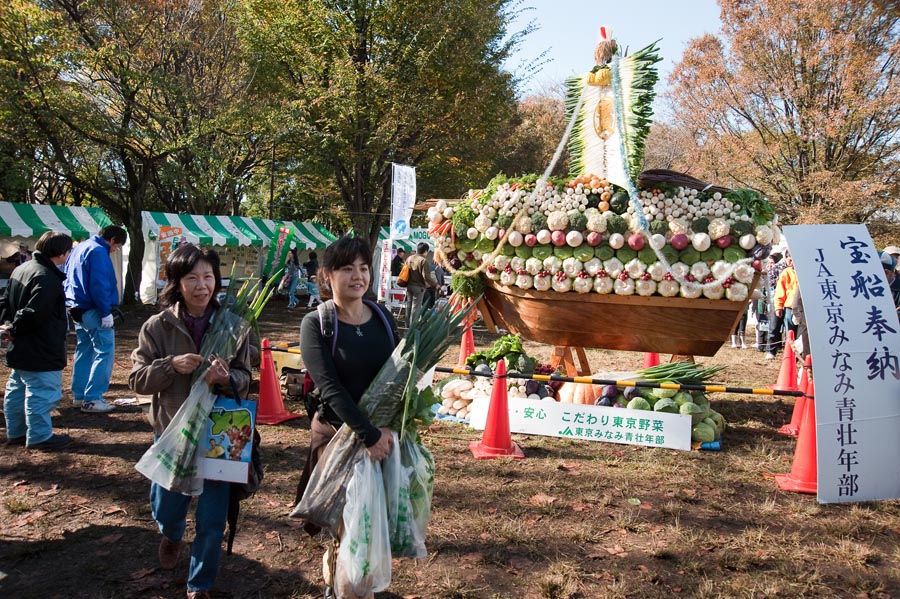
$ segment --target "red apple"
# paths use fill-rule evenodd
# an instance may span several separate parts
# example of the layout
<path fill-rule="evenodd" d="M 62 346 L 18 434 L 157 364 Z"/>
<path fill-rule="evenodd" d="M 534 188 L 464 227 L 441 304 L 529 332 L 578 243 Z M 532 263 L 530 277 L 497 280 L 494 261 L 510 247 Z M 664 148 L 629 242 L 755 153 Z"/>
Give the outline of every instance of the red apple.
<path fill-rule="evenodd" d="M 715 241 L 718 248 L 724 249 L 730 246 L 733 241 L 731 235 L 724 235 Z"/>
<path fill-rule="evenodd" d="M 531 247 L 535 246 L 537 243 L 537 239 L 536 235 L 532 233 L 527 233 L 524 238 L 524 242 L 526 246 Z"/>
<path fill-rule="evenodd" d="M 754 268 L 757 272 L 761 272 L 763 266 L 762 261 L 758 259 L 754 259 L 752 262 L 753 269 Z"/>
<path fill-rule="evenodd" d="M 554 246 L 563 246 L 567 244 L 566 237 L 566 233 L 563 231 L 553 231 L 551 235 L 551 240 Z"/>

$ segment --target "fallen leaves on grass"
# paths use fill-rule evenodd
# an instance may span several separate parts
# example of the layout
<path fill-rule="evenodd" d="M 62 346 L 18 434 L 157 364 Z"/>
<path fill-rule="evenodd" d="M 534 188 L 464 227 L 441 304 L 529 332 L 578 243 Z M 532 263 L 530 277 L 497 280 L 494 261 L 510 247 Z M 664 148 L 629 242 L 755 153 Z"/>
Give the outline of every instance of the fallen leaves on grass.
<path fill-rule="evenodd" d="M 541 493 L 539 493 L 534 495 L 529 498 L 529 503 L 535 506 L 542 507 L 550 506 L 557 501 L 556 497 L 551 496 Z"/>

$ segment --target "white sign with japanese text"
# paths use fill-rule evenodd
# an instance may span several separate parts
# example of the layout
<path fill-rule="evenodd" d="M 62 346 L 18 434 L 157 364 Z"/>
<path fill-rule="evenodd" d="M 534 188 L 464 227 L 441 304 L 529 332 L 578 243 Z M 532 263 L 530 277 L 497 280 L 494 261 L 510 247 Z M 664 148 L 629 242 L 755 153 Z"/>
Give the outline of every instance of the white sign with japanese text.
<path fill-rule="evenodd" d="M 390 239 L 407 239 L 410 234 L 410 221 L 416 197 L 416 174 L 415 167 L 392 163 L 392 193 L 390 235 Z"/>
<path fill-rule="evenodd" d="M 818 501 L 824 503 L 900 498 L 900 404 L 900 325 L 877 251 L 864 225 L 804 225 L 784 227 L 797 275 L 809 332 L 815 388 L 818 484 Z"/>
<path fill-rule="evenodd" d="M 601 441 L 624 444 L 687 450 L 691 450 L 691 416 L 649 411 L 516 398 L 508 401 L 510 432 L 593 441 Z M 489 401 L 475 401 L 471 404 L 470 423 L 473 428 L 482 431 L 485 427 Z"/>

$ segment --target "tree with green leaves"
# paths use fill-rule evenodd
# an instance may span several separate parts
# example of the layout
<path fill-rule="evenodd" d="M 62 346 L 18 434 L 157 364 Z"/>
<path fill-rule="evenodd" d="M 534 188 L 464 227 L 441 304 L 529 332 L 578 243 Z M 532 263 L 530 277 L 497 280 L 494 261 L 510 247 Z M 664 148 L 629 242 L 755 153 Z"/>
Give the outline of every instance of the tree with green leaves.
<path fill-rule="evenodd" d="M 247 182 L 271 143 L 255 102 L 248 96 L 252 74 L 242 61 L 240 44 L 234 33 L 235 13 L 242 5 L 235 0 L 176 3 L 162 3 L 151 0 L 48 0 L 42 1 L 12 0 L 0 8 L 0 79 L 5 90 L 1 126 L 9 136 L 11 123 L 23 128 L 30 136 L 32 170 L 50 174 L 68 186 L 71 203 L 90 202 L 103 208 L 117 222 L 124 223 L 131 233 L 130 271 L 139 273 L 143 250 L 141 211 L 160 208 L 174 212 L 218 213 L 236 210 Z M 127 280 L 125 298 L 131 298 L 135 281 Z"/>
<path fill-rule="evenodd" d="M 419 198 L 429 191 L 460 193 L 469 185 L 482 183 L 489 175 L 500 142 L 495 135 L 504 131 L 514 107 L 514 80 L 501 66 L 517 42 L 517 35 L 507 35 L 506 25 L 516 4 L 513 0 L 423 0 L 416 2 L 393 0 L 248 0 L 244 36 L 256 55 L 256 84 L 281 103 L 279 146 L 287 146 L 300 159 L 307 173 L 329 173 L 338 187 L 341 202 L 355 230 L 374 242 L 390 211 L 391 162 L 417 166 Z"/>
<path fill-rule="evenodd" d="M 676 122 L 690 132 L 693 145 L 688 154 L 695 175 L 722 183 L 754 188 L 766 194 L 788 219 L 818 222 L 870 222 L 896 211 L 896 199 L 900 184 L 900 84 L 900 15 L 895 2 L 826 0 L 721 0 L 722 37 L 708 35 L 692 41 L 673 73 L 671 98 Z"/>

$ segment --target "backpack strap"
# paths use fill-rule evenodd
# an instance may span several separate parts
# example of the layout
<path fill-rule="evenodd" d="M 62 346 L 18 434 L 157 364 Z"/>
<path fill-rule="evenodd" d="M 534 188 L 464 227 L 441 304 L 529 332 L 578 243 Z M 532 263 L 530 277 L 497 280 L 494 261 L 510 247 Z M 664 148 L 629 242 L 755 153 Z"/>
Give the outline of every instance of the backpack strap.
<path fill-rule="evenodd" d="M 392 327 L 383 307 L 372 300 L 367 299 L 363 299 L 363 302 L 371 308 L 375 314 L 377 314 L 385 328 L 388 332 L 392 340 L 395 347 L 399 344 L 399 336 L 397 331 Z"/>
<path fill-rule="evenodd" d="M 317 307 L 320 323 L 320 331 L 323 337 L 327 339 L 331 338 L 331 352 L 333 356 L 336 353 L 337 339 L 336 312 L 333 300 L 327 300 L 326 302 L 320 303 Z"/>

